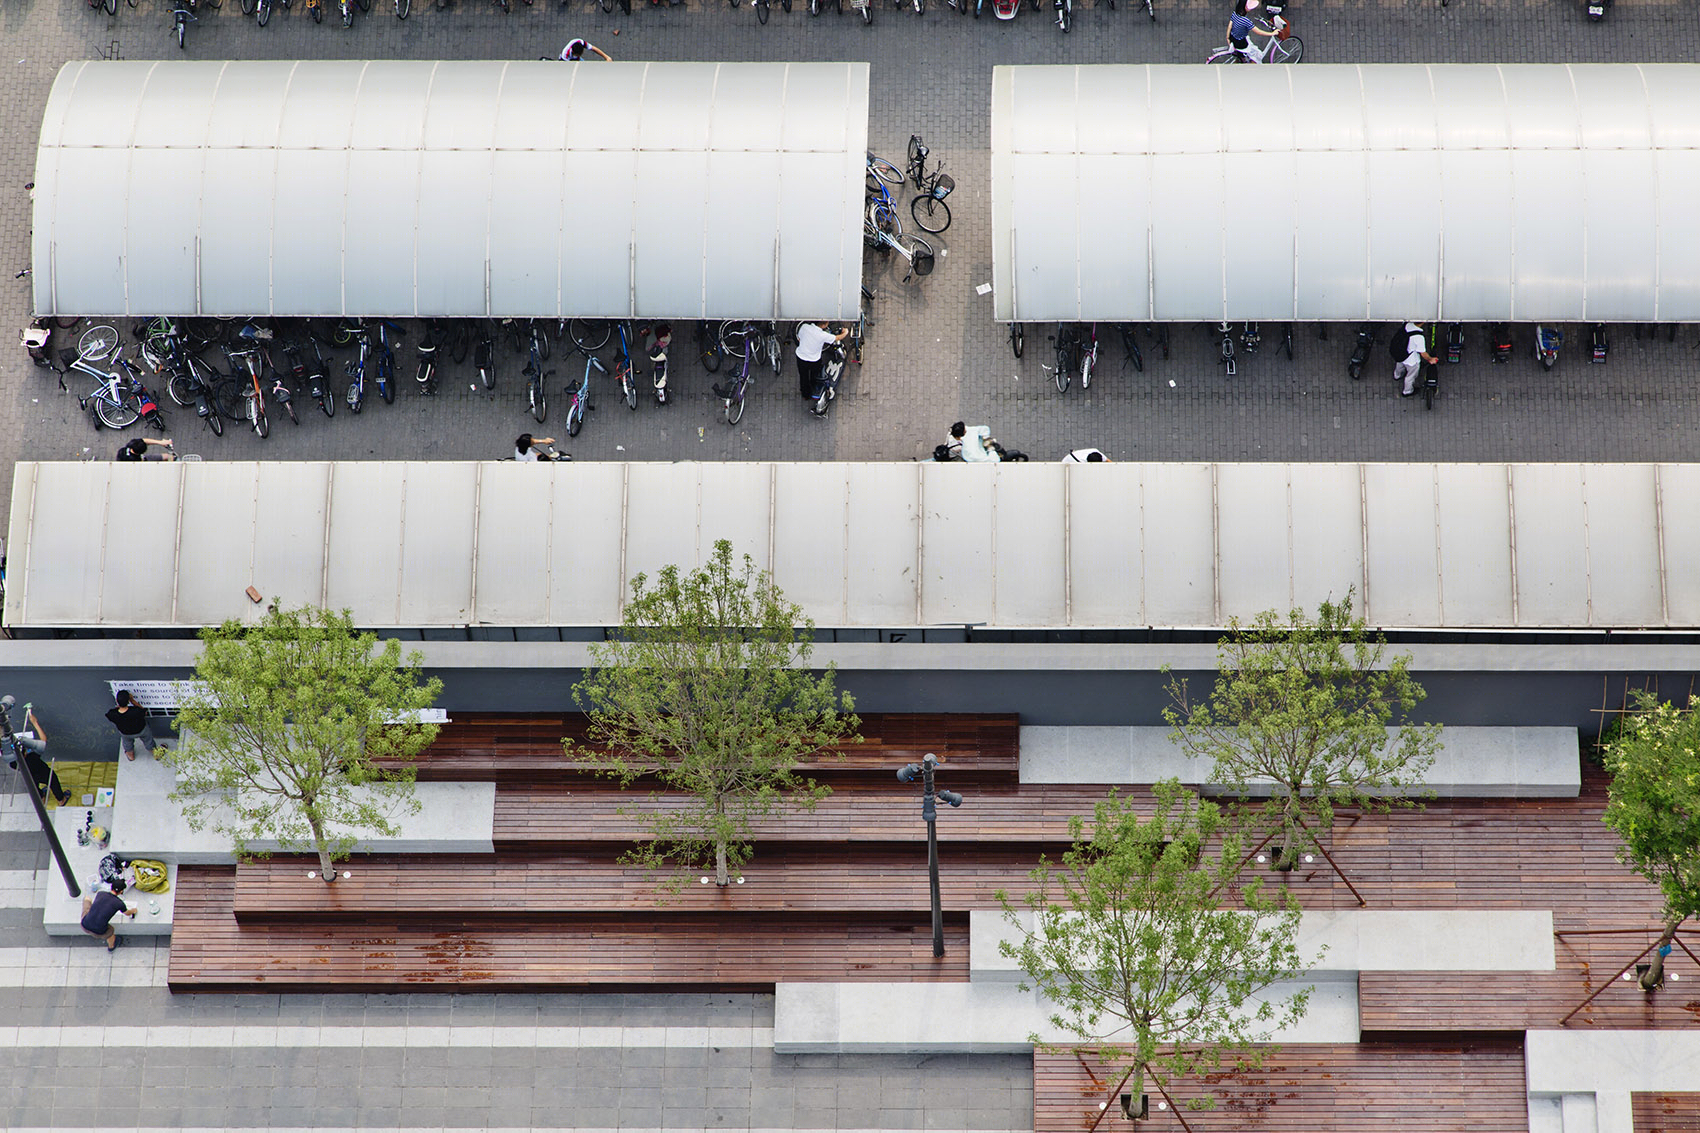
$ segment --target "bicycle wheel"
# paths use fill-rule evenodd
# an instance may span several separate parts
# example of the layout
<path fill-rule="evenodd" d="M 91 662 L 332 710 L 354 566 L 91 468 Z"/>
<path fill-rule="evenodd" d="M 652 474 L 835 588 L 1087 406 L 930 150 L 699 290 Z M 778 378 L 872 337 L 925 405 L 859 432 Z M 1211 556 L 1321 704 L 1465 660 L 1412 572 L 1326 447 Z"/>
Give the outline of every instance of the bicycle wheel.
<path fill-rule="evenodd" d="M 1081 385 L 1083 390 L 1088 389 L 1096 360 L 1095 351 L 1083 352 L 1081 363 Z"/>
<path fill-rule="evenodd" d="M 584 411 L 583 403 L 579 396 L 575 395 L 570 402 L 567 421 L 567 430 L 569 437 L 577 437 L 582 427 Z"/>
<path fill-rule="evenodd" d="M 326 395 L 318 399 L 320 409 L 327 419 L 334 418 L 337 399 L 327 391 Z"/>
<path fill-rule="evenodd" d="M 240 0 L 242 14 L 246 16 L 254 14 L 257 2 L 257 0 Z"/>
<path fill-rule="evenodd" d="M 363 410 L 364 394 L 358 383 L 351 383 L 346 399 L 352 413 L 358 414 Z"/>
<path fill-rule="evenodd" d="M 1066 392 L 1072 379 L 1072 368 L 1069 349 L 1066 343 L 1059 341 L 1056 351 L 1056 365 L 1054 375 L 1054 382 L 1059 393 Z"/>
<path fill-rule="evenodd" d="M 789 13 L 792 11 L 792 0 L 781 0 L 781 6 L 784 12 Z"/>
<path fill-rule="evenodd" d="M 623 383 L 624 397 L 629 409 L 633 411 L 637 408 L 637 388 L 629 369 Z"/>
<path fill-rule="evenodd" d="M 1432 410 L 1437 390 L 1436 385 L 1425 383 L 1424 393 L 1425 405 L 1425 410 Z"/>
<path fill-rule="evenodd" d="M 907 150 L 907 168 L 918 190 L 924 178 L 924 171 L 921 152 L 922 142 L 919 135 L 912 135 L 909 140 Z"/>
<path fill-rule="evenodd" d="M 92 361 L 100 361 L 109 357 L 118 346 L 119 336 L 117 329 L 109 325 L 102 325 L 89 328 L 78 340 L 78 354 L 80 358 Z"/>
<path fill-rule="evenodd" d="M 1011 348 L 1015 358 L 1019 359 L 1023 356 L 1024 348 L 1024 329 L 1021 323 L 1012 323 L 1009 336 Z"/>
<path fill-rule="evenodd" d="M 859 10 L 860 14 L 865 26 L 870 25 L 871 21 L 872 0 L 864 0 Z"/>
<path fill-rule="evenodd" d="M 324 0 L 321 0 L 321 2 L 312 6 L 310 12 L 312 19 L 315 24 L 320 24 L 323 20 Z"/>
<path fill-rule="evenodd" d="M 411 9 L 411 0 L 397 0 L 396 8 L 398 19 L 403 20 L 407 19 Z"/>
<path fill-rule="evenodd" d="M 272 12 L 272 5 L 270 0 L 258 0 L 256 15 L 258 26 L 265 27 L 269 22 Z"/>
<path fill-rule="evenodd" d="M 1245 61 L 1236 51 L 1219 49 L 1205 60 L 1206 64 L 1238 64 Z"/>
<path fill-rule="evenodd" d="M 362 13 L 369 13 L 372 5 L 372 0 L 355 0 Z"/>
<path fill-rule="evenodd" d="M 223 437 L 224 429 L 224 419 L 214 406 L 209 405 L 207 415 L 205 419 L 208 426 L 215 436 Z"/>
<path fill-rule="evenodd" d="M 769 18 L 769 0 L 754 0 L 754 4 L 759 24 L 765 26 Z"/>
<path fill-rule="evenodd" d="M 195 404 L 196 384 L 186 375 L 180 374 L 172 377 L 167 387 L 168 395 L 175 404 L 181 407 L 188 407 Z"/>
<path fill-rule="evenodd" d="M 1286 39 L 1278 42 L 1277 47 L 1280 53 L 1273 61 L 1279 63 L 1297 64 L 1301 62 L 1303 54 L 1303 42 L 1298 36 L 1290 36 Z"/>
<path fill-rule="evenodd" d="M 109 16 L 116 16 L 117 12 L 117 0 L 105 0 L 104 6 L 106 11 Z"/>
<path fill-rule="evenodd" d="M 459 326 L 454 334 L 451 352 L 454 361 L 457 365 L 464 364 L 470 353 L 472 340 L 470 328 L 463 322 Z"/>
<path fill-rule="evenodd" d="M 947 202 L 930 194 L 915 197 L 911 202 L 911 212 L 916 224 L 924 231 L 935 234 L 941 233 L 947 229 L 951 222 L 951 215 Z"/>
<path fill-rule="evenodd" d="M 185 49 L 186 26 L 186 22 L 181 16 L 174 18 L 174 33 L 179 45 L 180 50 Z"/>
<path fill-rule="evenodd" d="M 741 419 L 744 408 L 743 390 L 739 388 L 734 397 L 726 402 L 725 411 L 726 419 L 729 425 L 736 425 Z"/>
<path fill-rule="evenodd" d="M 381 373 L 378 382 L 379 393 L 385 404 L 393 404 L 396 398 L 397 384 L 393 373 Z"/>
<path fill-rule="evenodd" d="M 94 408 L 97 418 L 108 427 L 117 430 L 127 428 L 140 419 L 139 401 L 132 395 L 121 404 L 115 404 L 107 398 L 99 390 L 94 401 Z"/>
<path fill-rule="evenodd" d="M 214 406 L 222 417 L 228 420 L 236 420 L 245 416 L 243 392 L 242 384 L 232 378 L 224 378 L 216 383 L 211 392 L 211 398 Z"/>
<path fill-rule="evenodd" d="M 528 389 L 528 396 L 530 411 L 536 422 L 541 423 L 545 420 L 547 411 L 546 396 L 543 378 L 539 376 L 533 378 Z"/>
<path fill-rule="evenodd" d="M 1062 0 L 1062 4 L 1059 13 L 1059 20 L 1061 31 L 1066 34 L 1070 29 L 1072 18 L 1072 9 L 1071 0 Z"/>
<path fill-rule="evenodd" d="M 270 429 L 269 421 L 266 412 L 262 409 L 256 409 L 251 412 L 250 420 L 257 435 L 262 439 L 269 437 Z"/>
<path fill-rule="evenodd" d="M 749 329 L 747 324 L 734 320 L 728 320 L 721 324 L 719 331 L 720 352 L 727 357 L 741 360 L 745 353 Z"/>
<path fill-rule="evenodd" d="M 589 320 L 573 318 L 569 322 L 569 335 L 577 347 L 586 354 L 594 353 L 607 344 L 612 332 L 611 324 L 603 320 Z"/>
<path fill-rule="evenodd" d="M 52 322 L 56 329 L 67 330 L 72 328 L 79 324 L 82 320 L 82 316 L 73 316 L 71 317 L 53 317 Z"/>
<path fill-rule="evenodd" d="M 867 156 L 867 167 L 869 173 L 888 184 L 893 185 L 903 185 L 906 181 L 906 175 L 887 161 L 870 153 Z"/>
<path fill-rule="evenodd" d="M 540 361 L 547 361 L 551 353 L 551 343 L 546 330 L 540 326 L 536 326 L 533 331 Z"/>

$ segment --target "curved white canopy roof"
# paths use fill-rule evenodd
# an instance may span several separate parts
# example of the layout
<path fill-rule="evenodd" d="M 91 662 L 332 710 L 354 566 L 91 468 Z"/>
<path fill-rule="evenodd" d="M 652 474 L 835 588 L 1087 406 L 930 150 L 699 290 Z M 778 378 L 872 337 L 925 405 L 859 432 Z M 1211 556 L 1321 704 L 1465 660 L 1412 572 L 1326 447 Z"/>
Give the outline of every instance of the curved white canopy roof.
<path fill-rule="evenodd" d="M 1700 185 L 1700 65 L 1000 66 L 994 70 L 991 125 L 995 308 L 999 320 L 1402 320 L 1670 322 L 1700 320 L 1700 228 L 1692 216 Z"/>
<path fill-rule="evenodd" d="M 720 537 L 752 556 L 821 627 L 1208 628 L 1357 591 L 1358 609 L 1374 626 L 1417 629 L 1700 629 L 1700 464 L 1156 464 L 716 463 L 272 462 L 16 464 L 4 622 L 15 627 L 194 626 L 261 615 L 243 591 L 249 585 L 286 603 L 348 607 L 369 628 L 617 626 L 633 574 L 702 564 Z M 112 536 L 106 517 L 136 498 L 162 502 L 149 521 Z"/>
<path fill-rule="evenodd" d="M 93 62 L 70 62 L 58 74 L 44 114 L 37 159 L 33 242 L 34 304 L 38 313 L 113 315 L 191 314 L 854 319 L 859 303 L 869 71 L 866 63 L 271 62 Z"/>

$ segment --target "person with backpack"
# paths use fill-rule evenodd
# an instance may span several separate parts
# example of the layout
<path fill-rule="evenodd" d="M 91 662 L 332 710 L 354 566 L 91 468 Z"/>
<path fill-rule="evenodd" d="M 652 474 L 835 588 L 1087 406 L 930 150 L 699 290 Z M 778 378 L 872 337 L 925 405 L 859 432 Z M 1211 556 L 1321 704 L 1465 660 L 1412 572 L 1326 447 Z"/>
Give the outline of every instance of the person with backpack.
<path fill-rule="evenodd" d="M 1409 321 L 1404 324 L 1403 333 L 1395 333 L 1390 342 L 1390 350 L 1395 360 L 1394 379 L 1402 383 L 1400 396 L 1404 397 L 1415 396 L 1416 384 L 1424 363 L 1432 365 L 1438 363 L 1438 358 L 1427 353 L 1426 337 L 1419 323 Z"/>

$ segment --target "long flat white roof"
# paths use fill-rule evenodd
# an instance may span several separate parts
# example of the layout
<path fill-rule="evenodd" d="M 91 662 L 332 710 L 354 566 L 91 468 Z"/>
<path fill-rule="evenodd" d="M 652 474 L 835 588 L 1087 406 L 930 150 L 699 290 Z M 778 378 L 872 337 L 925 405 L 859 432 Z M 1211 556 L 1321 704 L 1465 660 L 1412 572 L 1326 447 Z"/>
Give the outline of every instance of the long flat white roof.
<path fill-rule="evenodd" d="M 287 603 L 347 607 L 368 627 L 533 626 L 599 627 L 619 624 L 629 577 L 667 565 L 698 566 L 721 537 L 751 555 L 821 627 L 1211 628 L 1270 609 L 1307 608 L 1356 586 L 1363 615 L 1382 628 L 1700 629 L 1700 464 L 1258 464 L 610 463 L 18 463 L 14 483 L 4 621 L 13 627 L 188 627 L 259 615 L 245 587 Z M 137 499 L 154 500 L 147 523 L 115 523 L 118 509 Z"/>
<path fill-rule="evenodd" d="M 35 310 L 66 315 L 316 315 L 853 319 L 859 310 L 869 67 L 866 63 L 626 63 L 335 61 L 272 62 L 82 61 L 61 68 L 44 112 L 36 163 L 32 255 Z"/>
<path fill-rule="evenodd" d="M 999 66 L 993 70 L 991 168 L 995 313 L 1003 321 L 1294 320 L 1386 320 L 1676 322 L 1700 320 L 1700 231 L 1693 214 L 1700 187 L 1700 66 L 1623 64 L 1198 66 L 1188 65 Z"/>

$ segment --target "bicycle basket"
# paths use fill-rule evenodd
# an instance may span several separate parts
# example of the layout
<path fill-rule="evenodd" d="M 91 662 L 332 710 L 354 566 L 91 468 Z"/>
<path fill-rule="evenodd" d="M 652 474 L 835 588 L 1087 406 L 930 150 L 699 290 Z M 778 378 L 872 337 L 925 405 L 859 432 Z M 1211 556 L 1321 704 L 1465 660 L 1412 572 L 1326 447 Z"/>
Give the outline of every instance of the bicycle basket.
<path fill-rule="evenodd" d="M 914 273 L 920 276 L 926 276 L 931 274 L 935 266 L 935 257 L 932 252 L 924 251 L 917 251 L 913 258 L 912 264 Z"/>
<path fill-rule="evenodd" d="M 954 180 L 948 174 L 939 174 L 930 195 L 936 199 L 942 200 L 954 190 Z"/>

